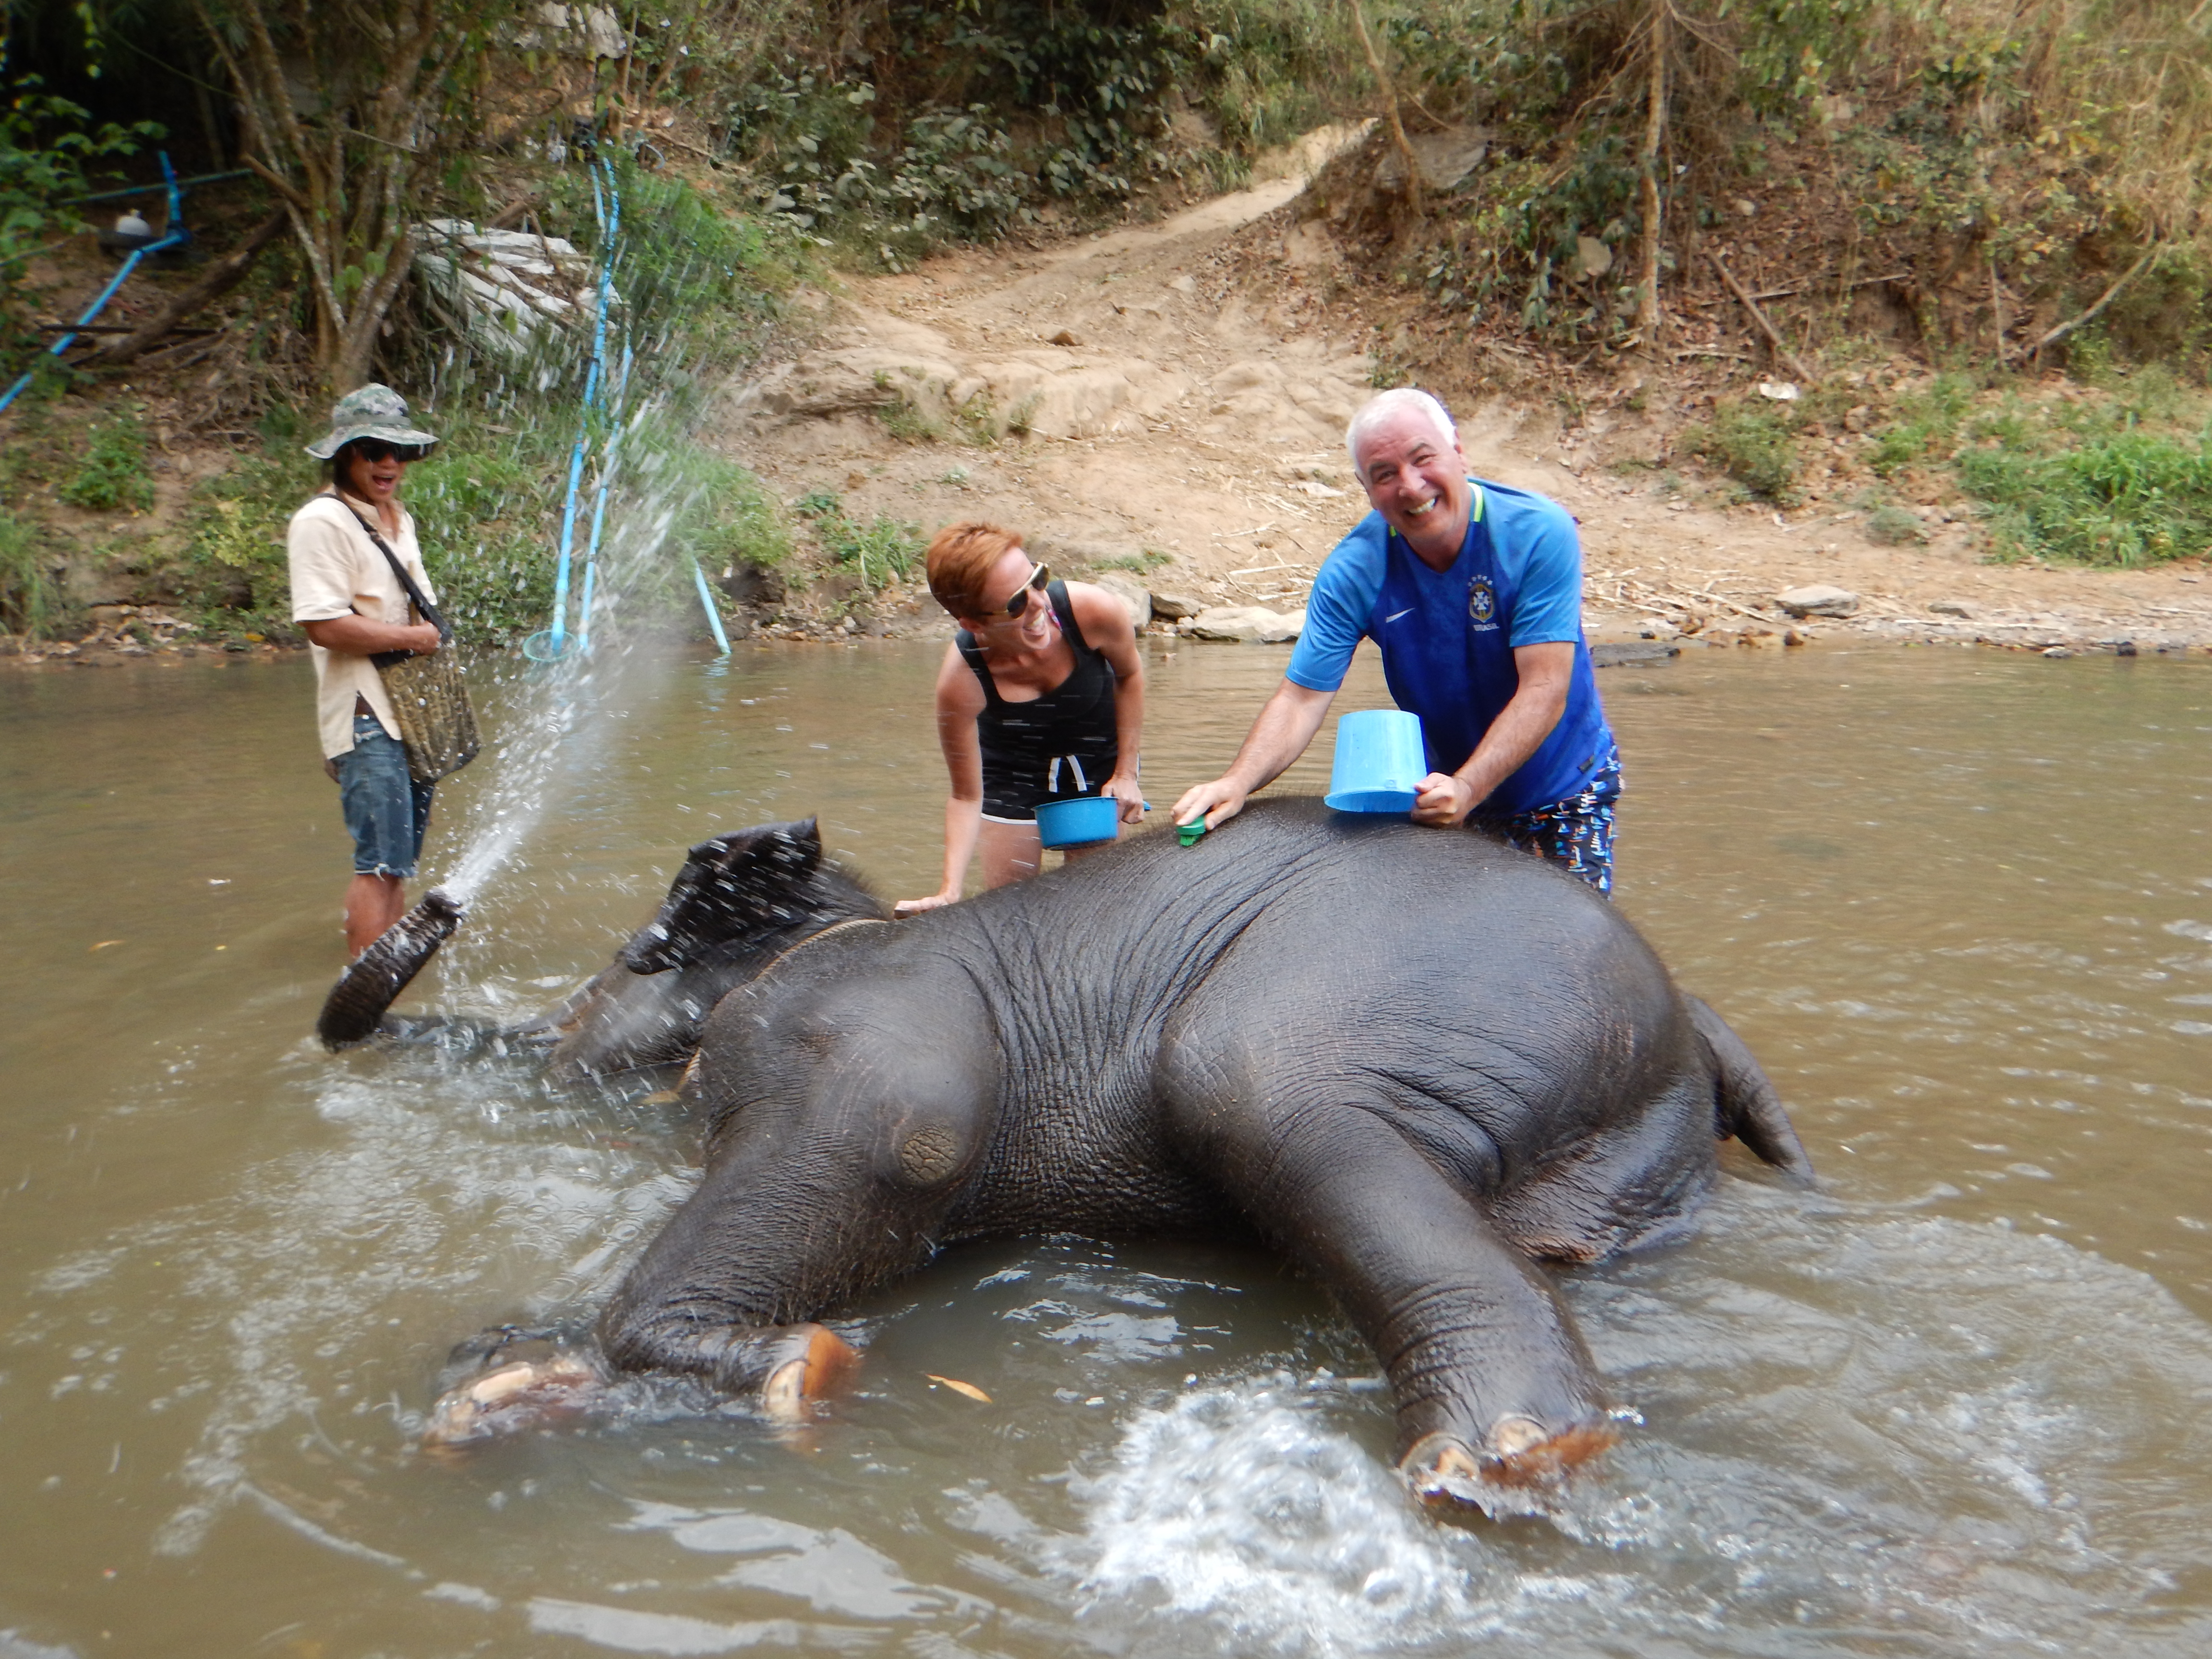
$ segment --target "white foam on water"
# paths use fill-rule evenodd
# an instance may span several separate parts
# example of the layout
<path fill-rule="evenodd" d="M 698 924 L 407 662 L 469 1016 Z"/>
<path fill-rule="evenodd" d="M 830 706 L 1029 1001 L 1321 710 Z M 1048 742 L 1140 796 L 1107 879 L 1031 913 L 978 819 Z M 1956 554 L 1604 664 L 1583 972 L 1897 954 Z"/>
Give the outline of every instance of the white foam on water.
<path fill-rule="evenodd" d="M 1067 1564 L 1079 1570 L 1085 1613 L 1121 1626 L 1134 1613 L 1140 1643 L 1151 1651 L 1297 1653 L 1384 1651 L 1455 1632 L 1466 1638 L 1497 1628 L 1504 1612 L 1456 1557 L 1453 1540 L 1426 1523 L 1394 1477 L 1364 1448 L 1325 1419 L 1315 1401 L 1270 1385 L 1197 1389 L 1165 1408 L 1142 1412 L 1127 1427 L 1110 1467 L 1078 1487 L 1089 1511 L 1084 1539 L 1067 1551 Z"/>
<path fill-rule="evenodd" d="M 2121 1650 L 2145 1656 L 2203 1652 L 2212 1625 L 2164 1613 L 2160 1601 L 2176 1583 L 2212 1570 L 2212 1333 L 2146 1277 L 2055 1241 L 1942 1218 L 1896 1218 L 1738 1188 L 1697 1245 L 1575 1279 L 1570 1297 L 1611 1385 L 1648 1419 L 1575 1482 L 1547 1521 L 1443 1525 L 1420 1513 L 1376 1453 L 1388 1437 L 1344 1401 L 1267 1376 L 1199 1389 L 1130 1419 L 1109 1456 L 1077 1474 L 1080 1534 L 1036 1547 L 1072 1583 L 1084 1623 L 1147 1653 L 1286 1655 L 1459 1652 L 1475 1638 L 1504 1651 L 1847 1654 Z"/>

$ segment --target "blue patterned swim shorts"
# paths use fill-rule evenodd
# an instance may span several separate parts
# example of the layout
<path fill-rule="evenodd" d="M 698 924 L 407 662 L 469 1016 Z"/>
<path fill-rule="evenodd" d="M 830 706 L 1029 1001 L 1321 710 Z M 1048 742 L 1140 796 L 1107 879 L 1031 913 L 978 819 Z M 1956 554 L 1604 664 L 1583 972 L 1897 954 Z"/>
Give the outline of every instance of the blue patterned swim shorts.
<path fill-rule="evenodd" d="M 1499 817 L 1470 816 L 1470 826 L 1503 839 L 1516 848 L 1550 859 L 1609 898 L 1612 886 L 1616 805 L 1621 790 L 1621 771 L 1617 751 L 1598 768 L 1589 788 L 1567 799 L 1522 813 Z"/>

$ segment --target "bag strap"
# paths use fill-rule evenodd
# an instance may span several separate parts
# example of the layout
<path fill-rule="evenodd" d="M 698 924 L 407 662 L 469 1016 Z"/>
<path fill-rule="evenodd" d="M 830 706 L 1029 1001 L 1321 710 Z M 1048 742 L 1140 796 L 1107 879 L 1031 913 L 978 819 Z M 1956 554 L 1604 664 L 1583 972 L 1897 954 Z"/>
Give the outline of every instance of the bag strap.
<path fill-rule="evenodd" d="M 442 646 L 451 643 L 452 630 L 441 615 L 433 606 L 379 532 L 335 491 L 330 497 L 339 503 L 356 520 L 383 555 L 417 611 L 437 628 Z M 380 668 L 413 656 L 415 653 L 404 651 L 375 653 L 374 660 Z"/>

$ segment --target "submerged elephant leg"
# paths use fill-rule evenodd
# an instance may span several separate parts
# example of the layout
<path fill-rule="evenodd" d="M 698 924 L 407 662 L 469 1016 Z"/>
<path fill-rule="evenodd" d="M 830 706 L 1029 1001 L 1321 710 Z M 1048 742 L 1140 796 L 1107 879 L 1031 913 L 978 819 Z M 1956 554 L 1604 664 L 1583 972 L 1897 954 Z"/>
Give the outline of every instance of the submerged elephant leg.
<path fill-rule="evenodd" d="M 721 1391 L 734 1395 L 757 1393 L 763 1413 L 773 1421 L 792 1425 L 806 1419 L 815 1406 L 847 1390 L 860 1364 L 860 1353 L 828 1328 L 812 1322 L 756 1327 L 730 1325 L 685 1330 L 665 1322 L 653 1328 L 626 1327 L 615 1359 L 626 1369 L 647 1369 L 697 1376 Z"/>
<path fill-rule="evenodd" d="M 1602 1395 L 1588 1356 L 1549 1285 L 1536 1267 L 1493 1228 L 1481 1209 L 1375 1112 L 1346 1103 L 1291 1110 L 1249 1102 L 1187 1110 L 1180 1116 L 1212 1175 L 1251 1219 L 1334 1293 L 1381 1358 L 1395 1394 L 1399 1469 L 1424 1500 L 1488 1507 L 1495 1487 L 1544 1480 L 1609 1443 Z"/>
<path fill-rule="evenodd" d="M 476 1365 L 475 1372 L 447 1390 L 433 1406 L 422 1433 L 422 1449 L 434 1456 L 453 1459 L 491 1439 L 551 1425 L 590 1412 L 606 1390 L 607 1376 L 595 1357 L 543 1334 L 502 1328 L 460 1346 L 453 1358 Z"/>
<path fill-rule="evenodd" d="M 621 1369 L 690 1373 L 732 1394 L 757 1391 L 769 1411 L 790 1416 L 839 1385 L 856 1359 L 848 1346 L 813 1322 L 825 1311 L 925 1262 L 988 1135 L 992 1109 L 986 1044 L 921 1043 L 907 1028 L 872 1025 L 870 1001 L 857 996 L 819 1018 L 816 1047 L 829 1053 L 779 1094 L 763 1089 L 721 1119 L 722 1133 L 701 1184 L 633 1267 L 602 1317 L 599 1332 L 607 1356 Z M 705 1062 L 694 1085 L 714 1098 L 716 1069 Z M 807 1051 L 805 1032 L 778 1054 Z"/>

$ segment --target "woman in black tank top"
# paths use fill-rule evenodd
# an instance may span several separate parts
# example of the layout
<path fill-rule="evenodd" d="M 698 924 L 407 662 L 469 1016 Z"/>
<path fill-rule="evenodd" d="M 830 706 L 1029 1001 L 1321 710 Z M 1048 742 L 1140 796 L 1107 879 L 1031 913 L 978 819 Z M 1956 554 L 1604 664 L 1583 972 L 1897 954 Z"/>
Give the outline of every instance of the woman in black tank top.
<path fill-rule="evenodd" d="M 917 913 L 959 898 L 970 858 L 980 852 L 985 887 L 1002 885 L 1036 874 L 1042 857 L 1034 815 L 1043 800 L 1104 794 L 1121 801 L 1120 822 L 1136 823 L 1143 811 L 1138 771 L 1143 690 L 1142 666 L 1127 607 L 1115 595 L 1086 584 L 1058 582 L 1026 555 L 1017 535 L 994 526 L 967 522 L 942 531 L 928 551 L 932 591 L 962 627 L 939 671 L 935 699 L 940 740 L 951 778 L 943 884 L 936 894 L 898 904 L 900 914 Z M 1071 859 L 1093 848 L 1068 849 Z"/>

